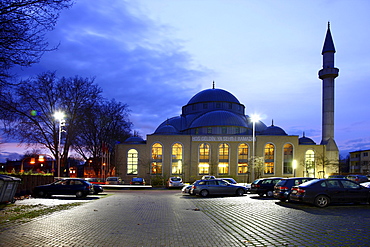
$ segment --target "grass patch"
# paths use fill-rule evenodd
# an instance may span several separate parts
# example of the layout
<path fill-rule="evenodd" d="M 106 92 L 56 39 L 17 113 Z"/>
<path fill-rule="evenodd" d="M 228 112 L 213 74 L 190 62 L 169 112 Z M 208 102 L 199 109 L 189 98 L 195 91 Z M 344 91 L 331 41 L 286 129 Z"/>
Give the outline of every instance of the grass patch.
<path fill-rule="evenodd" d="M 45 215 L 55 212 L 69 209 L 73 207 L 81 205 L 86 202 L 77 202 L 73 203 L 65 204 L 51 206 L 47 206 L 42 204 L 32 205 L 24 205 L 6 204 L 0 205 L 0 224 L 4 224 L 11 223 L 20 222 L 22 223 L 27 222 L 34 218 Z"/>

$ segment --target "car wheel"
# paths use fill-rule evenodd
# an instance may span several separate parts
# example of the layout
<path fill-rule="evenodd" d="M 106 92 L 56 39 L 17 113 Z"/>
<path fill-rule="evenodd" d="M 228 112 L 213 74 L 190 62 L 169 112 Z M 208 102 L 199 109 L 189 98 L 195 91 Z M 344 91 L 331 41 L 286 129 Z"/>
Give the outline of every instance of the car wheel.
<path fill-rule="evenodd" d="M 79 198 L 81 198 L 86 197 L 85 193 L 82 191 L 77 191 L 76 193 L 76 197 Z"/>
<path fill-rule="evenodd" d="M 316 197 L 314 202 L 315 206 L 323 208 L 324 207 L 328 206 L 330 202 L 330 201 L 329 197 L 328 197 L 324 195 L 320 195 Z"/>
<path fill-rule="evenodd" d="M 208 190 L 202 190 L 202 192 L 201 190 L 199 194 L 203 197 L 207 197 L 209 194 Z"/>
<path fill-rule="evenodd" d="M 261 197 L 265 196 L 264 195 L 264 193 L 259 193 L 258 195 Z"/>
<path fill-rule="evenodd" d="M 41 190 L 42 191 L 38 191 L 36 195 L 38 197 L 42 198 L 46 197 L 47 193 L 46 192 Z"/>
<path fill-rule="evenodd" d="M 280 200 L 279 198 L 280 202 L 285 202 L 287 200 L 285 198 L 281 198 Z"/>
<path fill-rule="evenodd" d="M 269 197 L 273 197 L 273 191 L 267 191 L 266 196 Z"/>
<path fill-rule="evenodd" d="M 236 191 L 236 195 L 239 196 L 243 196 L 245 192 L 243 189 L 239 189 Z"/>

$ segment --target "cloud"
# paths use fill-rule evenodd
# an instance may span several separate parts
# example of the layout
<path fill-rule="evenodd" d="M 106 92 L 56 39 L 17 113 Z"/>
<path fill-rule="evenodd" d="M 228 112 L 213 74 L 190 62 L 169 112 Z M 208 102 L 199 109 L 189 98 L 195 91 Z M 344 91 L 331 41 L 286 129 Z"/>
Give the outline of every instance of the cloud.
<path fill-rule="evenodd" d="M 46 53 L 39 64 L 35 65 L 32 68 L 20 71 L 23 77 L 29 77 L 50 70 L 56 70 L 58 76 L 72 76 L 95 77 L 95 82 L 102 87 L 104 96 L 108 98 L 114 98 L 119 101 L 128 104 L 133 116 L 134 129 L 140 128 L 142 133 L 150 133 L 154 131 L 158 124 L 166 119 L 179 114 L 179 110 L 200 88 L 200 83 L 210 70 L 194 66 L 191 55 L 184 51 L 182 41 L 175 39 L 171 39 L 171 28 L 167 26 L 158 24 L 139 11 L 138 7 L 125 1 L 110 1 L 110 5 L 103 1 L 94 1 L 84 0 L 76 3 L 73 7 L 62 14 L 55 30 L 48 35 L 50 44 L 60 44 L 58 51 Z M 141 124 L 148 121 L 153 124 Z"/>

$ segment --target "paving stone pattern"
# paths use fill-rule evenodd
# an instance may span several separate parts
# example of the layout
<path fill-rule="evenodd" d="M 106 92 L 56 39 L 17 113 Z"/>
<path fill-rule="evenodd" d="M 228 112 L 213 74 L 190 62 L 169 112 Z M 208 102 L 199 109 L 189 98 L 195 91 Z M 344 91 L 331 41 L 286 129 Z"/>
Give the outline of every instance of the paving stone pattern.
<path fill-rule="evenodd" d="M 319 208 L 309 205 L 284 202 L 252 195 L 248 199 L 240 197 L 218 198 L 201 198 L 194 200 L 195 205 L 212 218 L 227 231 L 234 235 L 237 239 L 246 246 L 370 246 L 370 205 L 335 205 L 324 208 Z"/>
<path fill-rule="evenodd" d="M 15 225 L 0 232 L 0 246 L 142 246 L 284 246 L 370 246 L 370 205 L 335 205 L 322 209 L 307 205 L 286 203 L 281 203 L 276 200 L 269 199 L 251 195 L 239 197 L 225 197 L 203 198 L 183 195 L 175 190 L 155 190 L 133 191 L 128 190 L 116 192 L 106 198 L 91 200 L 87 203 L 72 209 L 37 218 L 28 223 Z M 51 203 L 50 199 L 40 199 Z"/>

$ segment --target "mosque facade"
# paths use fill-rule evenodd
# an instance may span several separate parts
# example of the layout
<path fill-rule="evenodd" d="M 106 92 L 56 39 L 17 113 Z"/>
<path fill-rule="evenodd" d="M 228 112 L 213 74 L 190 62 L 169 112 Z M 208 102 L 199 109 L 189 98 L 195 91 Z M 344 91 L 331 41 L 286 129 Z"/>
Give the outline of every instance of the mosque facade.
<path fill-rule="evenodd" d="M 158 177 L 165 179 L 175 176 L 182 177 L 185 182 L 192 182 L 206 175 L 213 175 L 217 177 L 232 177 L 239 182 L 251 182 L 258 177 L 286 177 L 303 176 L 321 178 L 338 172 L 338 161 L 339 153 L 334 138 L 334 80 L 338 75 L 339 70 L 334 67 L 334 56 L 335 50 L 329 24 L 327 31 L 322 52 L 323 58 L 323 67 L 319 72 L 319 78 L 323 81 L 322 124 L 322 139 L 320 144 L 315 143 L 310 137 L 287 134 L 282 128 L 272 124 L 268 126 L 260 120 L 245 114 L 245 106 L 232 94 L 226 90 L 213 87 L 202 91 L 193 96 L 182 108 L 182 115 L 169 118 L 159 125 L 153 134 L 146 135 L 146 141 L 140 137 L 130 137 L 123 143 L 116 145 L 116 173 L 125 181 L 130 181 L 132 177 L 143 177 L 149 182 Z"/>

